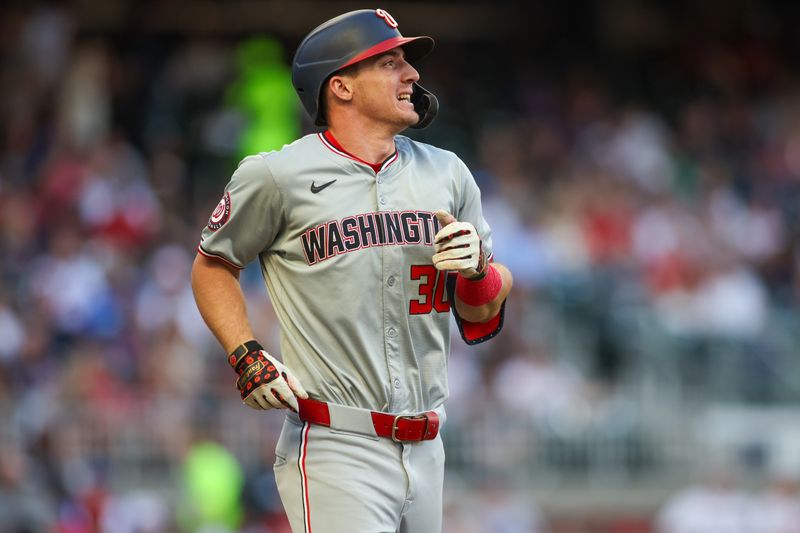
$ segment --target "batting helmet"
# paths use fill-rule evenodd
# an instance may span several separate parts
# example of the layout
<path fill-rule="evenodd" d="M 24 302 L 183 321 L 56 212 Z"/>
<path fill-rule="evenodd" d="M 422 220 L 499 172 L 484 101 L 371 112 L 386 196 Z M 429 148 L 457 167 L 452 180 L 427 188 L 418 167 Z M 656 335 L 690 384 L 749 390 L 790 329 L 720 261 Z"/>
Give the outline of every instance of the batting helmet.
<path fill-rule="evenodd" d="M 293 84 L 304 107 L 316 124 L 324 127 L 327 123 L 320 109 L 320 101 L 324 84 L 336 72 L 346 67 L 399 46 L 404 49 L 406 60 L 412 64 L 427 55 L 434 47 L 434 40 L 428 36 L 414 37 L 403 37 L 397 28 L 397 21 L 383 9 L 369 10 L 365 9 L 346 13 L 327 21 L 310 32 L 301 43 L 295 54 L 292 66 L 292 76 Z M 411 128 L 423 128 L 431 123 L 438 110 L 438 102 L 435 96 L 415 82 L 411 101 L 421 120 Z"/>

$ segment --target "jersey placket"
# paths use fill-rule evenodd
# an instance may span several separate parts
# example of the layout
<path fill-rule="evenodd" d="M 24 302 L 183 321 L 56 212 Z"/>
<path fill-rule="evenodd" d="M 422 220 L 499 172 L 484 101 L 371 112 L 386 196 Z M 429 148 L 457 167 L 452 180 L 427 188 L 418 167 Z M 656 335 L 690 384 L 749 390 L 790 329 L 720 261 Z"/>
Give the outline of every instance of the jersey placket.
<path fill-rule="evenodd" d="M 382 260 L 382 280 L 383 321 L 386 359 L 390 390 L 388 411 L 393 412 L 401 412 L 408 409 L 408 391 L 403 370 L 402 354 L 400 349 L 402 334 L 400 327 L 405 309 L 401 274 L 403 246 L 382 246 L 381 250 Z M 391 194 L 391 182 L 397 178 L 390 169 L 382 169 L 376 176 L 376 189 L 378 212 L 389 212 L 397 208 Z"/>

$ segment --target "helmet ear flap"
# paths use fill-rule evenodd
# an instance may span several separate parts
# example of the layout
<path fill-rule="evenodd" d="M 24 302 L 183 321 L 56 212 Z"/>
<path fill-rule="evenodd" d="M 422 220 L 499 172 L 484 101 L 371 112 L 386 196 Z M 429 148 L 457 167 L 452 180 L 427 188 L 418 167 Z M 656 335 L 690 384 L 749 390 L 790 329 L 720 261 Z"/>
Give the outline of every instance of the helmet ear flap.
<path fill-rule="evenodd" d="M 420 118 L 419 122 L 410 127 L 414 129 L 424 129 L 434 120 L 439 108 L 438 100 L 434 94 L 427 90 L 417 83 L 413 83 L 413 92 L 411 98 L 411 102 Z"/>
<path fill-rule="evenodd" d="M 403 37 L 397 28 L 397 22 L 383 10 L 362 9 L 345 13 L 318 26 L 305 37 L 296 50 L 292 64 L 292 82 L 304 108 L 317 126 L 325 126 L 323 94 L 325 80 L 338 71 L 365 59 L 400 46 L 404 48 L 407 61 L 412 64 L 426 56 L 434 47 L 434 40 L 427 36 Z M 434 115 L 438 107 L 435 97 L 417 85 L 412 95 L 415 107 L 420 116 L 420 122 L 414 127 L 425 127 L 433 118 L 426 120 L 427 115 Z"/>

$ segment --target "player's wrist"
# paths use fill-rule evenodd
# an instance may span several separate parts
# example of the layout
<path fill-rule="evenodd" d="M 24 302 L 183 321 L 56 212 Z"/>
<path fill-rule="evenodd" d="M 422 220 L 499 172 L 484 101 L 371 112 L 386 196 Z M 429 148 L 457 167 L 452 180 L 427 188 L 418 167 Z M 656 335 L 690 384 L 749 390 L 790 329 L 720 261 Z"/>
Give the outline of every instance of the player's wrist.
<path fill-rule="evenodd" d="M 239 374 L 241 374 L 247 362 L 246 356 L 254 354 L 264 350 L 263 346 L 258 341 L 251 339 L 241 344 L 229 353 L 228 358 L 228 362 L 233 369 Z"/>
<path fill-rule="evenodd" d="M 280 377 L 279 363 L 272 360 L 258 341 L 250 340 L 241 344 L 229 354 L 228 361 L 238 376 L 236 383 L 243 401 L 247 402 L 248 396 L 261 386 L 271 383 Z"/>
<path fill-rule="evenodd" d="M 492 265 L 487 263 L 486 267 L 481 277 L 477 279 L 472 279 L 459 275 L 456 281 L 456 286 L 455 293 L 458 299 L 464 304 L 475 307 L 479 307 L 493 301 L 501 291 L 503 283 L 501 273 Z"/>

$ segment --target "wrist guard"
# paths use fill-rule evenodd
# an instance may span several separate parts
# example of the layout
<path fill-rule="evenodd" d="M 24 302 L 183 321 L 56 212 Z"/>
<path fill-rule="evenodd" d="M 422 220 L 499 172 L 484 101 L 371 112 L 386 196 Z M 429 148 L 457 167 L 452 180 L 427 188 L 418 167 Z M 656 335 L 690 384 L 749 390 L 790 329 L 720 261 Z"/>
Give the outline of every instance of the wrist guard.
<path fill-rule="evenodd" d="M 228 357 L 228 362 L 239 376 L 236 383 L 243 400 L 253 391 L 260 386 L 271 382 L 280 377 L 279 370 L 271 360 L 267 357 L 267 353 L 257 341 L 253 340 L 244 343 L 235 349 Z"/>
<path fill-rule="evenodd" d="M 456 284 L 455 293 L 464 304 L 477 307 L 490 302 L 496 298 L 502 288 L 503 282 L 499 271 L 493 266 L 490 263 L 481 277 L 471 279 L 459 275 Z"/>

